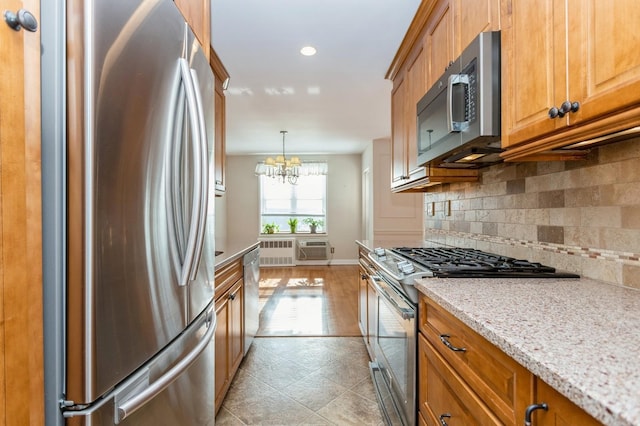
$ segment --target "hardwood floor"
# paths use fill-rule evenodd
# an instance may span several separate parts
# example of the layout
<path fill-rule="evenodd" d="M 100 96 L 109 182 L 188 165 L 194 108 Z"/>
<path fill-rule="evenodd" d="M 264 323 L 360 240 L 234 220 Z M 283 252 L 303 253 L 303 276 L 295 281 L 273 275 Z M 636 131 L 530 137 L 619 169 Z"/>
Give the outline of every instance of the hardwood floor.
<path fill-rule="evenodd" d="M 263 267 L 260 271 L 261 276 L 260 283 L 260 326 L 257 335 L 264 337 L 271 336 L 360 336 L 357 308 L 358 300 L 358 265 L 337 265 L 329 266 Z"/>

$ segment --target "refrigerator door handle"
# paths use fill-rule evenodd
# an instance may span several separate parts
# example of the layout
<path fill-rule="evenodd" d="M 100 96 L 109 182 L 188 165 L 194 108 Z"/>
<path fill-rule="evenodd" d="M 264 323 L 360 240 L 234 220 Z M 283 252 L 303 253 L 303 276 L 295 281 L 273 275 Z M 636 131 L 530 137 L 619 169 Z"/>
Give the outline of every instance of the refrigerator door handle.
<path fill-rule="evenodd" d="M 215 309 L 211 309 L 204 320 L 207 330 L 203 337 L 193 349 L 170 369 L 155 381 L 144 388 L 141 392 L 137 393 L 125 401 L 118 401 L 118 396 L 115 397 L 115 423 L 118 424 L 155 397 L 165 389 L 179 377 L 199 356 L 206 348 L 213 337 L 216 327 Z M 138 377 L 133 384 L 137 389 L 141 384 L 145 385 L 148 378 L 148 370 L 145 370 L 145 377 Z M 124 392 L 130 392 L 132 387 L 128 387 Z"/>
<path fill-rule="evenodd" d="M 179 177 L 180 163 L 180 154 L 182 147 L 182 133 L 184 122 L 185 89 L 183 84 L 179 84 L 183 77 L 179 76 L 180 80 L 177 85 L 176 96 L 172 104 L 172 113 L 170 116 L 172 120 L 170 125 L 172 141 L 167 153 L 165 161 L 166 174 L 165 187 L 165 203 L 168 217 L 167 222 L 169 233 L 168 239 L 172 265 L 180 279 L 182 268 L 182 254 L 185 250 L 182 246 L 184 239 L 184 230 L 182 225 L 184 222 L 182 211 L 179 207 L 180 191 Z"/>
<path fill-rule="evenodd" d="M 200 177 L 202 173 L 202 164 L 200 159 L 201 141 L 201 132 L 199 123 L 196 97 L 196 93 L 188 64 L 184 58 L 180 58 L 179 61 L 183 81 L 185 85 L 190 124 L 192 144 L 194 160 L 194 169 L 193 176 L 197 176 L 194 180 L 193 196 L 187 243 L 180 276 L 179 285 L 186 286 L 190 278 L 192 266 L 196 255 L 199 225 L 199 218 L 201 207 L 202 182 Z"/>
<path fill-rule="evenodd" d="M 199 89 L 199 82 L 197 74 L 195 70 L 191 68 L 191 74 L 195 95 L 196 105 L 199 121 L 200 139 L 200 152 L 199 159 L 202 163 L 200 179 L 201 179 L 200 210 L 198 219 L 198 231 L 196 241 L 195 251 L 191 268 L 190 280 L 195 280 L 196 278 L 204 242 L 204 237 L 206 226 L 206 215 L 208 204 L 208 181 L 209 177 L 208 162 L 208 148 L 203 103 Z"/>

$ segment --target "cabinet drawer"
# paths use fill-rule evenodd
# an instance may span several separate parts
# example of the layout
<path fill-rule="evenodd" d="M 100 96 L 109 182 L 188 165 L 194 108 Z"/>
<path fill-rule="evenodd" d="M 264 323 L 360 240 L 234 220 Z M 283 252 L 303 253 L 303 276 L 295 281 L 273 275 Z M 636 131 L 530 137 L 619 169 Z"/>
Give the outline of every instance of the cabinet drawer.
<path fill-rule="evenodd" d="M 419 340 L 419 362 L 420 382 L 419 395 L 420 411 L 426 425 L 438 426 L 442 424 L 471 426 L 472 425 L 501 425 L 502 423 L 474 393 L 471 389 L 458 375 L 444 359 L 421 334 Z"/>
<path fill-rule="evenodd" d="M 217 300 L 224 293 L 236 282 L 243 277 L 242 258 L 239 259 L 223 266 L 220 268 L 216 268 L 215 275 L 215 296 Z"/>
<path fill-rule="evenodd" d="M 419 307 L 420 330 L 435 349 L 452 367 L 456 372 L 489 407 L 504 424 L 520 423 L 522 414 L 532 400 L 533 384 L 533 376 L 530 372 L 499 349 L 428 298 L 421 295 Z"/>

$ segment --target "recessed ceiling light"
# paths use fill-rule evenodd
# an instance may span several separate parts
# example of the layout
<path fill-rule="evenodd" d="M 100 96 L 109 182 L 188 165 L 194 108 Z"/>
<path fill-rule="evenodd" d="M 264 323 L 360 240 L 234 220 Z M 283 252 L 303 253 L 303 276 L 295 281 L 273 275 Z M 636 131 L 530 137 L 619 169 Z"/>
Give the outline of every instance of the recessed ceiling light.
<path fill-rule="evenodd" d="M 316 54 L 316 50 L 314 47 L 310 46 L 304 46 L 300 51 L 301 54 L 307 56 L 312 56 Z"/>

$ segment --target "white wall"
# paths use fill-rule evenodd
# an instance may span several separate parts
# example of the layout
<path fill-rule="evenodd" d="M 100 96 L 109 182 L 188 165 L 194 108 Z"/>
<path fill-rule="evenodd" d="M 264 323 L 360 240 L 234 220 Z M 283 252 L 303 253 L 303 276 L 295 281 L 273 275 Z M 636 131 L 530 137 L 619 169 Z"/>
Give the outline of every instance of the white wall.
<path fill-rule="evenodd" d="M 349 155 L 301 156 L 302 161 L 328 161 L 327 196 L 327 216 L 326 227 L 330 243 L 335 249 L 332 264 L 357 263 L 357 248 L 354 241 L 361 238 L 362 197 L 361 192 L 361 154 Z M 225 228 L 226 240 L 254 241 L 258 238 L 260 230 L 259 221 L 259 189 L 258 178 L 253 174 L 257 161 L 263 160 L 265 156 L 238 156 L 228 155 L 226 161 L 226 192 L 222 200 L 216 200 L 216 231 Z M 223 247 L 224 242 L 216 239 L 217 247 Z M 225 215 L 219 213 L 218 208 L 225 208 Z"/>

